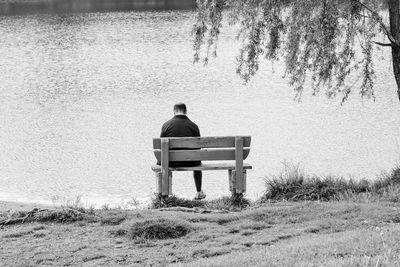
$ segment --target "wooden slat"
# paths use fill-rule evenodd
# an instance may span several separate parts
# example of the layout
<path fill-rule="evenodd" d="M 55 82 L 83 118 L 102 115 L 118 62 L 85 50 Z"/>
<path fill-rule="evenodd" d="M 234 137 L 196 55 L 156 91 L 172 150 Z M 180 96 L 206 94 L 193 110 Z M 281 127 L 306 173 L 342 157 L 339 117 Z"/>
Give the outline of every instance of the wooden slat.
<path fill-rule="evenodd" d="M 237 186 L 236 191 L 238 193 L 242 193 L 243 191 L 243 138 L 241 137 L 236 137 L 235 144 L 235 161 L 236 165 L 235 169 L 236 175 L 236 182 Z"/>
<path fill-rule="evenodd" d="M 169 193 L 169 140 L 167 139 L 163 139 L 161 145 L 161 149 L 160 154 L 161 154 L 160 158 L 162 171 L 162 195 L 168 195 Z"/>
<path fill-rule="evenodd" d="M 235 147 L 235 136 L 230 136 L 218 137 L 212 136 L 210 137 L 189 137 L 169 138 L 169 149 L 178 148 L 188 148 L 192 149 L 205 148 L 216 148 Z M 161 149 L 161 138 L 153 138 L 153 149 Z M 243 144 L 244 147 L 250 147 L 251 141 L 251 136 L 243 136 L 244 143 Z"/>
<path fill-rule="evenodd" d="M 235 168 L 235 163 L 209 163 L 205 164 L 201 164 L 200 166 L 188 167 L 170 167 L 169 170 L 172 171 L 193 171 L 197 170 L 201 171 L 214 170 L 234 170 Z M 154 165 L 151 167 L 154 172 L 160 172 L 161 170 L 161 166 L 159 165 Z M 248 169 L 252 169 L 252 165 L 245 163 L 244 162 L 243 167 L 244 170 Z"/>
<path fill-rule="evenodd" d="M 231 148 L 225 149 L 213 149 L 191 150 L 169 150 L 169 162 L 178 161 L 202 161 L 202 160 L 206 161 L 227 160 L 236 160 L 235 149 Z M 154 150 L 155 156 L 159 162 L 161 159 L 161 154 L 162 154 L 160 150 Z M 246 159 L 249 154 L 250 150 L 248 147 L 243 150 L 243 159 Z"/>

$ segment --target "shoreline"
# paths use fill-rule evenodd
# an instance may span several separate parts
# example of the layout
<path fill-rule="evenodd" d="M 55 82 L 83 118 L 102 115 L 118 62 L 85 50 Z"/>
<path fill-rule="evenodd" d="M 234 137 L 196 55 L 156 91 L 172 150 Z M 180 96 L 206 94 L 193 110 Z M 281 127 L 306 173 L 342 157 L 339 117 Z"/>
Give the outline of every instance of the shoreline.
<path fill-rule="evenodd" d="M 3 212 L 18 211 L 22 211 L 31 210 L 35 208 L 50 208 L 50 207 L 54 208 L 54 206 L 52 205 L 48 205 L 36 203 L 23 202 L 13 201 L 4 201 L 0 200 L 0 213 Z"/>
<path fill-rule="evenodd" d="M 72 13 L 106 12 L 136 11 L 161 10 L 190 10 L 196 8 L 196 0 L 129 0 L 66 0 L 0 0 L 0 16 L 8 16 L 34 14 L 49 14 Z"/>

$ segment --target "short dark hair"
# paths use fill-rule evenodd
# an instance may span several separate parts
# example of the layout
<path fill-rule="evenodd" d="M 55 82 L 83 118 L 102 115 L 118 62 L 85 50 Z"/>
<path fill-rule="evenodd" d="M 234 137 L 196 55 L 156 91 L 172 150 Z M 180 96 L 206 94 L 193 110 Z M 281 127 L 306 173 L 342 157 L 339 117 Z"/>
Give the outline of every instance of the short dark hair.
<path fill-rule="evenodd" d="M 180 111 L 186 114 L 187 111 L 186 106 L 184 103 L 177 103 L 176 105 L 175 103 L 173 110 L 176 111 Z"/>

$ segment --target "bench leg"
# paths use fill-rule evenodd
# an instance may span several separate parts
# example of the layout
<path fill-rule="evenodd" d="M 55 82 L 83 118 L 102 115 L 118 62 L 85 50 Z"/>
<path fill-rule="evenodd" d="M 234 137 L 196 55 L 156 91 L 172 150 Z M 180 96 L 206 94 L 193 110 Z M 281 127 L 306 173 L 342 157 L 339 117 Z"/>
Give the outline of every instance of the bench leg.
<path fill-rule="evenodd" d="M 232 194 L 235 193 L 236 189 L 234 175 L 234 171 L 232 170 L 228 170 L 229 185 L 229 189 Z"/>
<path fill-rule="evenodd" d="M 247 174 L 246 170 L 243 170 L 243 174 L 242 181 L 243 182 L 242 187 L 242 193 L 245 193 L 246 191 Z"/>
<path fill-rule="evenodd" d="M 236 182 L 238 182 L 236 178 L 236 171 L 234 170 L 228 170 L 229 180 L 229 188 L 232 194 L 241 193 L 245 193 L 246 191 L 246 185 L 247 175 L 246 170 L 243 171 L 242 182 L 240 185 Z"/>
<path fill-rule="evenodd" d="M 156 186 L 157 194 L 159 194 L 159 196 L 162 192 L 162 173 L 160 172 L 155 172 L 155 176 Z"/>
<path fill-rule="evenodd" d="M 231 193 L 233 188 L 232 185 L 232 170 L 228 170 L 228 178 L 229 186 L 229 190 Z"/>
<path fill-rule="evenodd" d="M 168 190 L 168 195 L 171 196 L 172 196 L 172 172 L 169 173 Z"/>
<path fill-rule="evenodd" d="M 172 195 L 172 172 L 169 172 L 167 179 L 164 180 L 162 174 L 161 177 L 161 195 L 164 196 L 168 196 Z"/>

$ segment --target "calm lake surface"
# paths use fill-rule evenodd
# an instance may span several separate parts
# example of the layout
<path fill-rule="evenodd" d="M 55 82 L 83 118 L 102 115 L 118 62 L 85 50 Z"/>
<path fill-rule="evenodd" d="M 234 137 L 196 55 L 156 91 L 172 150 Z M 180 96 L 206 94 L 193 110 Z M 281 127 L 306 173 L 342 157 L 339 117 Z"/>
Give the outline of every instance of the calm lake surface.
<path fill-rule="evenodd" d="M 203 136 L 218 135 L 252 135 L 251 153 L 247 161 L 255 167 L 248 175 L 248 196 L 255 199 L 263 193 L 265 176 L 279 174 L 284 162 L 300 163 L 308 173 L 323 175 L 341 175 L 347 177 L 375 179 L 382 171 L 391 169 L 400 159 L 400 105 L 395 94 L 396 88 L 392 74 L 389 51 L 383 50 L 377 53 L 376 101 L 360 99 L 356 91 L 342 107 L 339 99 L 329 100 L 322 94 L 312 98 L 310 90 L 305 92 L 301 102 L 293 101 L 294 93 L 282 76 L 282 64 L 264 63 L 258 75 L 245 86 L 235 72 L 234 60 L 239 48 L 233 29 L 226 29 L 221 37 L 218 58 L 211 61 L 207 67 L 192 63 L 192 41 L 190 33 L 194 20 L 194 13 L 190 11 L 175 12 L 142 12 L 96 13 L 65 15 L 40 15 L 0 17 L 0 200 L 14 200 L 47 203 L 54 201 L 69 201 L 80 195 L 84 204 L 125 203 L 134 197 L 141 201 L 149 198 L 155 190 L 155 182 L 150 167 L 155 161 L 152 152 L 152 138 L 159 136 L 161 124 L 172 116 L 172 104 L 182 101 L 187 104 L 190 118 L 198 124 Z M 210 198 L 229 194 L 227 174 L 223 172 L 205 172 L 204 177 L 204 189 Z M 194 197 L 194 184 L 190 173 L 174 174 L 173 191 L 180 197 Z"/>

